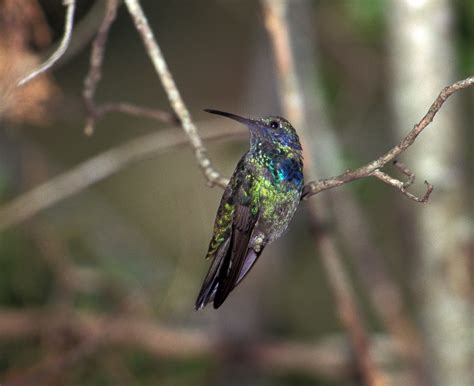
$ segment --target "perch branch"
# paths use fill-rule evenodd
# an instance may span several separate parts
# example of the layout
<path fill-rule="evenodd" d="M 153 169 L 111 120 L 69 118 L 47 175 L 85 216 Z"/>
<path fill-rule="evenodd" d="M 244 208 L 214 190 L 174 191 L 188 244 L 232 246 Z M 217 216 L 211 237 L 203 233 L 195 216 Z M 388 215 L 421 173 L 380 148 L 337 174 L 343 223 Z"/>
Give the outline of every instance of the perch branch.
<path fill-rule="evenodd" d="M 437 113 L 448 98 L 457 91 L 468 88 L 474 84 L 474 77 L 471 76 L 463 80 L 454 83 L 442 89 L 438 96 L 422 119 L 408 133 L 399 144 L 384 154 L 380 157 L 364 166 L 352 171 L 348 171 L 338 176 L 323 180 L 310 182 L 304 188 L 302 198 L 303 200 L 324 190 L 331 189 L 352 181 L 363 178 L 373 176 L 380 179 L 384 182 L 395 187 L 408 197 L 419 202 L 426 202 L 433 188 L 429 183 L 427 183 L 428 189 L 424 196 L 420 198 L 406 192 L 406 187 L 400 180 L 396 183 L 394 178 L 386 179 L 378 169 L 383 167 L 389 162 L 394 160 L 408 148 L 413 144 L 419 134 L 430 124 Z"/>
<path fill-rule="evenodd" d="M 71 38 L 73 26 L 74 17 L 76 2 L 75 0 L 64 0 L 64 5 L 67 6 L 63 37 L 58 47 L 50 57 L 50 58 L 37 68 L 28 75 L 20 80 L 17 84 L 19 87 L 24 85 L 42 73 L 48 70 L 60 59 L 67 49 L 69 45 Z"/>
<path fill-rule="evenodd" d="M 210 186 L 217 185 L 223 188 L 227 186 L 228 180 L 220 175 L 213 167 L 195 125 L 187 108 L 182 99 L 171 73 L 168 68 L 160 48 L 154 37 L 152 30 L 138 0 L 125 0 L 128 10 L 143 41 L 147 52 L 162 83 L 170 103 L 174 111 L 179 118 L 182 127 L 189 139 L 190 143 L 194 150 L 196 159 Z"/>
<path fill-rule="evenodd" d="M 188 138 L 184 136 L 175 127 L 139 137 L 119 146 L 115 147 L 85 161 L 78 165 L 19 196 L 0 208 L 0 231 L 1 231 L 30 217 L 64 199 L 73 195 L 123 169 L 132 163 L 154 156 L 166 153 L 174 149 L 186 146 L 189 142 Z M 247 132 L 239 127 L 222 131 L 221 124 L 205 124 L 211 128 L 204 133 L 203 138 L 209 140 L 216 140 L 225 138 L 246 136 Z"/>

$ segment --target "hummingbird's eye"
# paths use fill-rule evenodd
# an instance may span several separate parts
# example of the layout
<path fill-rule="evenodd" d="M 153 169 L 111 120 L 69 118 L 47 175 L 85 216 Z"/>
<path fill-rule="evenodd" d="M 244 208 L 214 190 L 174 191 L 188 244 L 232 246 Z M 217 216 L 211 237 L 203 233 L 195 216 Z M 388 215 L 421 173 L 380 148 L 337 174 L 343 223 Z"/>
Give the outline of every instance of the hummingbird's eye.
<path fill-rule="evenodd" d="M 270 127 L 274 129 L 277 129 L 279 126 L 279 122 L 274 120 L 275 121 L 271 121 L 270 123 Z"/>

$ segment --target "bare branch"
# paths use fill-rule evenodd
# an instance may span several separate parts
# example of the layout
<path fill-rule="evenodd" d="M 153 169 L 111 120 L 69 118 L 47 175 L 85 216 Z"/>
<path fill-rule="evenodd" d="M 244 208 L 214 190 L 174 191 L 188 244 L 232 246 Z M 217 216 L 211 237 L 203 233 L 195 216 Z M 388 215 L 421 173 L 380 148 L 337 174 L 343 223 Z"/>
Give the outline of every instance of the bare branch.
<path fill-rule="evenodd" d="M 389 162 L 395 159 L 409 147 L 413 144 L 417 137 L 431 122 L 446 100 L 453 94 L 458 91 L 469 87 L 474 84 L 474 77 L 471 76 L 463 80 L 454 83 L 442 89 L 440 93 L 425 115 L 403 139 L 399 144 L 380 157 L 366 165 L 355 170 L 346 172 L 338 176 L 318 181 L 314 181 L 307 184 L 303 190 L 302 199 L 305 199 L 324 190 L 330 189 L 358 179 L 364 178 L 373 175 L 374 171 L 383 167 Z M 415 201 L 426 202 L 421 199 Z M 413 198 L 404 193 L 404 194 L 413 199 Z M 394 184 L 389 185 L 396 186 Z"/>
<path fill-rule="evenodd" d="M 195 156 L 202 171 L 207 179 L 210 186 L 217 185 L 223 188 L 227 186 L 228 180 L 220 175 L 213 167 L 195 125 L 192 120 L 189 112 L 181 97 L 172 75 L 167 66 L 166 62 L 150 27 L 147 19 L 138 0 L 125 0 L 126 5 L 138 31 L 145 45 L 147 52 L 162 83 L 171 105 L 174 111 L 179 118 L 183 129 L 188 137 L 191 145 L 195 152 Z"/>
<path fill-rule="evenodd" d="M 56 311 L 44 312 L 37 312 L 25 310 L 19 311 L 4 309 L 0 312 L 0 339 L 22 339 L 36 337 L 42 334 L 45 329 L 57 326 L 77 337 L 88 337 L 85 342 L 94 342 L 101 347 L 108 346 L 135 347 L 159 358 L 186 359 L 210 356 L 216 358 L 229 359 L 238 352 L 240 358 L 247 358 L 250 365 L 256 368 L 284 371 L 297 371 L 312 375 L 338 379 L 354 376 L 353 361 L 345 339 L 338 336 L 323 339 L 311 344 L 294 341 L 285 341 L 249 342 L 244 346 L 225 337 L 188 329 L 180 329 L 159 325 L 151 320 L 121 315 L 110 316 L 89 314 L 71 313 L 67 319 Z M 373 340 L 378 364 L 390 366 L 394 359 L 394 349 L 393 342 L 383 337 L 378 337 Z"/>
<path fill-rule="evenodd" d="M 315 211 L 310 208 L 312 215 L 310 218 L 313 237 L 316 247 L 320 252 L 335 299 L 338 315 L 343 325 L 347 331 L 359 370 L 364 380 L 364 384 L 370 386 L 383 386 L 387 384 L 385 377 L 375 361 L 375 357 L 371 348 L 372 343 L 365 329 L 365 326 L 358 307 L 349 278 L 341 261 L 341 257 L 334 241 L 327 232 L 321 232 L 316 221 Z"/>
<path fill-rule="evenodd" d="M 107 0 L 106 10 L 105 15 L 92 45 L 89 70 L 84 82 L 83 98 L 86 109 L 86 121 L 84 131 L 86 135 L 92 135 L 95 129 L 95 125 L 98 119 L 111 112 L 119 112 L 137 116 L 142 116 L 173 124 L 179 123 L 177 119 L 173 114 L 161 110 L 138 106 L 129 103 L 115 102 L 105 103 L 99 106 L 95 104 L 94 99 L 97 88 L 102 76 L 102 68 L 107 40 L 110 29 L 116 17 L 118 7 L 120 3 L 118 0 Z"/>
<path fill-rule="evenodd" d="M 407 191 L 406 186 L 406 181 L 405 183 L 399 180 L 389 176 L 389 175 L 377 169 L 369 175 L 373 176 L 382 181 L 386 184 L 392 186 L 396 188 L 403 194 L 409 198 L 417 202 L 423 203 L 427 202 L 433 190 L 433 186 L 425 180 L 425 183 L 427 186 L 427 190 L 423 197 L 418 197 L 411 193 Z"/>
<path fill-rule="evenodd" d="M 116 18 L 117 10 L 119 4 L 119 0 L 107 0 L 106 4 L 106 12 L 92 45 L 89 70 L 84 81 L 83 98 L 87 113 L 86 122 L 84 130 L 86 135 L 92 135 L 94 130 L 95 122 L 99 115 L 96 110 L 94 103 L 94 98 L 97 87 L 102 75 L 101 71 L 104 57 L 105 48 L 110 28 Z"/>
<path fill-rule="evenodd" d="M 119 4 L 119 0 L 107 0 L 107 4 L 104 17 L 92 45 L 89 70 L 84 81 L 84 89 L 82 92 L 82 97 L 84 100 L 84 104 L 86 107 L 86 123 L 84 127 L 84 133 L 87 135 L 93 135 L 95 123 L 100 116 L 94 103 L 94 98 L 96 89 L 102 75 L 102 64 L 104 60 L 105 45 L 108 37 L 110 28 L 116 17 Z"/>
<path fill-rule="evenodd" d="M 136 105 L 124 102 L 109 102 L 103 104 L 96 108 L 96 113 L 98 118 L 99 118 L 108 113 L 113 112 L 119 112 L 135 116 L 144 117 L 157 120 L 162 122 L 166 122 L 172 124 L 179 124 L 179 121 L 175 115 L 171 113 L 164 111 Z"/>
<path fill-rule="evenodd" d="M 412 185 L 414 182 L 416 178 L 415 174 L 404 164 L 397 160 L 393 160 L 393 165 L 403 174 L 409 178 L 403 184 L 405 188 L 406 188 Z"/>
<path fill-rule="evenodd" d="M 83 97 L 87 107 L 92 106 L 94 97 L 98 82 L 100 81 L 102 75 L 101 70 L 103 62 L 105 50 L 105 46 L 107 41 L 109 31 L 116 17 L 117 9 L 119 4 L 119 0 L 107 0 L 106 12 L 92 45 L 89 70 L 84 82 Z"/>
<path fill-rule="evenodd" d="M 55 68 L 59 68 L 70 61 L 86 48 L 96 35 L 100 25 L 102 23 L 106 10 L 107 1 L 95 1 L 88 10 L 86 14 L 82 15 L 80 19 L 75 20 L 73 32 L 67 51 L 62 56 L 55 65 Z"/>
<path fill-rule="evenodd" d="M 303 100 L 302 95 L 299 91 L 300 86 L 296 75 L 295 64 L 290 49 L 289 33 L 285 18 L 286 6 L 283 1 L 263 0 L 262 2 L 264 13 L 264 20 L 265 26 L 271 38 L 274 57 L 277 68 L 277 73 L 281 100 L 287 117 L 295 126 L 303 121 Z"/>
<path fill-rule="evenodd" d="M 185 146 L 189 143 L 187 138 L 175 127 L 139 137 L 124 144 L 93 157 L 37 187 L 19 196 L 4 206 L 0 208 L 0 231 L 20 222 L 30 217 L 62 200 L 75 194 L 113 174 L 123 169 L 132 163 L 168 152 L 174 149 Z M 205 124 L 210 128 L 202 137 L 206 139 L 214 140 L 246 135 L 247 133 L 240 127 L 223 131 L 221 124 Z"/>
<path fill-rule="evenodd" d="M 331 288 L 335 298 L 338 315 L 346 331 L 355 355 L 355 360 L 365 384 L 371 386 L 381 386 L 386 385 L 385 377 L 374 361 L 370 348 L 371 344 L 348 277 L 335 241 L 327 232 L 320 232 L 318 225 L 321 218 L 325 219 L 325 211 L 320 208 L 316 209 L 312 201 L 309 207 L 310 219 L 312 226 L 315 245 L 321 255 Z M 304 130 L 304 106 L 301 85 L 295 68 L 288 14 L 289 1 L 285 0 L 264 0 L 262 2 L 266 27 L 272 43 L 278 75 L 280 94 L 285 113 L 294 124 L 303 129 L 302 140 L 306 143 L 308 135 Z M 304 147 L 306 159 L 310 160 L 304 164 L 307 171 L 311 172 L 314 167 L 310 146 Z"/>
<path fill-rule="evenodd" d="M 75 0 L 64 0 L 63 3 L 67 7 L 66 14 L 63 37 L 58 47 L 48 60 L 47 60 L 41 65 L 30 73 L 30 74 L 18 81 L 17 85 L 21 87 L 42 73 L 48 70 L 60 59 L 67 49 L 69 45 L 71 38 L 73 26 L 75 9 L 76 4 Z"/>

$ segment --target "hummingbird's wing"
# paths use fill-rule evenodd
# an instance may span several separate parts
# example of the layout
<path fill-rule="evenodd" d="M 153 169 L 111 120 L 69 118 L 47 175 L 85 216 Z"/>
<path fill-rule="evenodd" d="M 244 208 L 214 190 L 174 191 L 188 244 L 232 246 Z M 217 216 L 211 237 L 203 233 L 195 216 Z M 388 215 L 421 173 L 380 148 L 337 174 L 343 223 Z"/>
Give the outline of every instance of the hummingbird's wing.
<path fill-rule="evenodd" d="M 203 284 L 199 295 L 196 302 L 196 309 L 201 309 L 208 303 L 213 301 L 214 308 L 218 308 L 251 268 L 261 252 L 257 254 L 249 245 L 253 230 L 258 219 L 258 215 L 252 215 L 248 206 L 240 205 L 236 205 L 233 215 L 231 229 L 229 236 L 220 246 L 217 250 Z"/>
<path fill-rule="evenodd" d="M 205 278 L 195 305 L 196 309 L 200 309 L 213 300 L 217 288 L 219 273 L 230 245 L 234 216 L 235 207 L 234 203 L 235 199 L 235 193 L 241 189 L 242 173 L 244 172 L 245 154 L 239 162 L 223 195 L 216 215 L 212 237 L 210 241 L 206 258 L 213 258 L 207 274 Z"/>
<path fill-rule="evenodd" d="M 229 247 L 218 272 L 217 281 L 218 284 L 215 292 L 213 305 L 216 309 L 222 304 L 229 294 L 235 287 L 238 283 L 245 275 L 256 260 L 255 253 L 249 246 L 249 242 L 251 238 L 253 230 L 258 219 L 258 215 L 253 214 L 248 206 L 242 205 L 237 205 L 234 214 Z M 245 266 L 249 267 L 243 272 Z"/>
<path fill-rule="evenodd" d="M 238 163 L 229 183 L 225 189 L 218 208 L 215 220 L 212 237 L 209 246 L 206 258 L 218 258 L 224 251 L 224 255 L 227 247 L 223 248 L 225 241 L 229 239 L 232 228 L 233 216 L 235 208 L 234 202 L 239 200 L 235 197 L 242 188 L 245 189 L 242 185 L 243 178 L 242 177 L 246 172 L 244 165 L 247 153 L 242 156 L 242 157 Z"/>
<path fill-rule="evenodd" d="M 252 267 L 263 249 L 263 244 L 258 253 L 248 246 L 258 220 L 259 214 L 254 212 L 250 209 L 251 201 L 248 194 L 253 184 L 253 178 L 248 178 L 252 172 L 245 163 L 245 154 L 238 164 L 229 184 L 226 188 L 217 213 L 213 235 L 209 247 L 207 257 L 213 259 L 203 284 L 195 305 L 196 309 L 201 309 L 211 301 L 216 309 L 222 304 L 233 288 L 238 285 Z"/>

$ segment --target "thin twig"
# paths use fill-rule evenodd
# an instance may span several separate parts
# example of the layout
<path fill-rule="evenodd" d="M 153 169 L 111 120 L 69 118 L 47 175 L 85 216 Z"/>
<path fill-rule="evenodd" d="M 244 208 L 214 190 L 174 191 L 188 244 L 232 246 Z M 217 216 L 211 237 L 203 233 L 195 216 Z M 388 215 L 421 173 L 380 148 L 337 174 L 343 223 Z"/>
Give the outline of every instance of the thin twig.
<path fill-rule="evenodd" d="M 416 177 L 414 173 L 404 164 L 398 160 L 394 160 L 393 163 L 394 167 L 400 171 L 403 174 L 409 178 L 403 184 L 406 189 L 407 188 L 412 185 L 415 181 Z"/>
<path fill-rule="evenodd" d="M 305 199 L 324 190 L 330 189 L 361 178 L 372 176 L 375 171 L 383 167 L 388 163 L 396 158 L 401 154 L 409 147 L 413 144 L 419 134 L 430 124 L 437 113 L 448 98 L 457 91 L 471 87 L 474 83 L 474 77 L 471 76 L 463 80 L 454 83 L 442 89 L 440 93 L 425 115 L 403 139 L 399 144 L 380 157 L 364 166 L 352 171 L 349 171 L 335 177 L 318 181 L 314 181 L 307 184 L 303 190 L 302 199 Z M 423 198 L 416 198 L 416 201 L 424 203 Z M 413 199 L 413 198 L 406 194 L 402 191 L 404 194 Z M 395 186 L 391 182 L 390 185 Z"/>
<path fill-rule="evenodd" d="M 95 129 L 96 122 L 106 114 L 112 112 L 119 112 L 137 116 L 147 117 L 162 122 L 173 124 L 179 123 L 177 117 L 170 113 L 161 110 L 145 107 L 123 102 L 110 102 L 97 106 L 94 99 L 97 88 L 102 76 L 102 69 L 106 45 L 110 29 L 116 17 L 118 7 L 120 3 L 118 0 L 107 0 L 105 16 L 100 26 L 92 45 L 89 70 L 84 81 L 83 99 L 86 110 L 86 121 L 84 131 L 86 135 L 92 135 Z"/>
<path fill-rule="evenodd" d="M 67 6 L 63 37 L 58 47 L 48 60 L 47 60 L 41 65 L 17 83 L 18 86 L 22 86 L 24 85 L 42 73 L 48 70 L 60 59 L 67 49 L 70 42 L 73 28 L 74 16 L 76 3 L 75 0 L 64 0 L 64 5 Z"/>
<path fill-rule="evenodd" d="M 139 137 L 124 144 L 106 151 L 85 161 L 39 186 L 19 196 L 4 206 L 0 208 L 0 231 L 1 231 L 30 217 L 64 199 L 71 196 L 125 168 L 132 163 L 154 156 L 160 155 L 180 147 L 185 147 L 189 142 L 187 137 L 175 127 Z M 209 140 L 214 140 L 246 135 L 248 133 L 243 128 L 239 127 L 223 131 L 220 123 L 209 123 L 205 124 L 209 129 L 204 133 L 203 138 Z"/>
<path fill-rule="evenodd" d="M 409 198 L 417 202 L 423 203 L 427 202 L 433 190 L 433 186 L 429 182 L 425 181 L 427 188 L 425 194 L 421 197 L 416 196 L 406 190 L 406 183 L 394 178 L 383 172 L 377 169 L 370 174 L 373 176 L 390 186 L 397 188 L 400 192 Z"/>
<path fill-rule="evenodd" d="M 110 28 L 116 18 L 117 10 L 119 4 L 119 0 L 107 0 L 106 12 L 92 45 L 89 69 L 84 81 L 83 98 L 87 114 L 84 131 L 87 135 L 91 135 L 94 130 L 95 123 L 98 118 L 98 114 L 95 107 L 94 98 L 97 87 L 102 75 L 101 71 L 104 57 L 105 48 Z"/>
<path fill-rule="evenodd" d="M 86 15 L 82 15 L 80 19 L 75 21 L 74 26 L 74 30 L 67 50 L 57 63 L 54 65 L 57 69 L 69 62 L 85 49 L 95 37 L 100 26 L 103 21 L 106 10 L 107 2 L 105 1 L 95 1 L 88 10 Z"/>
<path fill-rule="evenodd" d="M 187 108 L 182 99 L 171 73 L 168 68 L 166 62 L 150 27 L 147 19 L 138 0 L 125 0 L 128 10 L 143 41 L 147 52 L 162 83 L 170 103 L 174 111 L 179 118 L 183 129 L 188 137 L 191 145 L 195 152 L 195 156 L 202 171 L 207 179 L 210 186 L 217 185 L 223 188 L 227 186 L 228 180 L 220 175 L 213 167 L 195 125 Z"/>
<path fill-rule="evenodd" d="M 108 113 L 113 112 L 119 112 L 124 113 L 130 115 L 141 117 L 145 117 L 159 121 L 168 123 L 173 124 L 179 124 L 179 120 L 174 114 L 161 110 L 135 105 L 130 103 L 122 102 L 108 102 L 96 107 L 96 113 L 98 118 L 99 118 Z"/>

